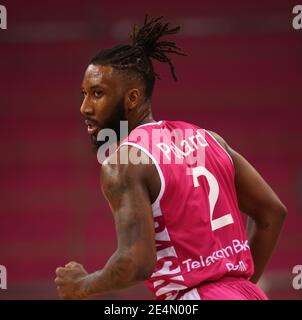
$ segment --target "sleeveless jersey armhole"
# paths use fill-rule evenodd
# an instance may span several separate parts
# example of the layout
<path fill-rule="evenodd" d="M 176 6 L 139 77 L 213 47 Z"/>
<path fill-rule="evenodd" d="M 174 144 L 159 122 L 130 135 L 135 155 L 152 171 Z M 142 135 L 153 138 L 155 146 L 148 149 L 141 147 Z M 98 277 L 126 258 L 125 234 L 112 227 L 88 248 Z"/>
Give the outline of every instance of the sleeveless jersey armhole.
<path fill-rule="evenodd" d="M 152 161 L 154 164 L 157 170 L 160 180 L 161 184 L 160 191 L 158 195 L 156 200 L 152 203 L 152 207 L 153 211 L 156 211 L 160 206 L 160 201 L 162 198 L 164 194 L 166 185 L 164 176 L 161 168 L 158 162 L 152 154 L 146 149 L 142 146 L 138 144 L 131 142 L 123 142 L 119 147 L 119 148 L 125 145 L 129 145 L 137 148 L 144 152 Z"/>

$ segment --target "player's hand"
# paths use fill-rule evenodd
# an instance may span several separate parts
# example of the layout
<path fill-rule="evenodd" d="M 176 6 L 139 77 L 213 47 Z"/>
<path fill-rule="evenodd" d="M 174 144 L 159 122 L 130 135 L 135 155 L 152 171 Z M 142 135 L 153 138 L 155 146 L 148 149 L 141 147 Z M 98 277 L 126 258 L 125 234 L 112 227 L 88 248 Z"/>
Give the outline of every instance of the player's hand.
<path fill-rule="evenodd" d="M 88 274 L 87 272 L 81 264 L 74 262 L 70 262 L 64 266 L 66 267 L 60 267 L 56 269 L 56 275 L 55 282 L 60 298 L 65 299 L 83 299 L 87 297 L 85 289 L 85 279 Z"/>

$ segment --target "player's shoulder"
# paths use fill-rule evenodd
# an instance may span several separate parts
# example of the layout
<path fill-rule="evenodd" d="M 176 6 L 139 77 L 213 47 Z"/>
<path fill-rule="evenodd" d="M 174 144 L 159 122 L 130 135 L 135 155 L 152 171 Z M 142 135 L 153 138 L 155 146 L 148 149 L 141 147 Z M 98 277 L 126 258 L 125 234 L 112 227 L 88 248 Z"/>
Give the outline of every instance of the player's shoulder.
<path fill-rule="evenodd" d="M 222 136 L 218 134 L 217 133 L 210 130 L 204 130 L 213 138 L 225 149 L 227 149 L 227 144 L 224 138 L 220 137 Z"/>
<path fill-rule="evenodd" d="M 206 131 L 216 142 L 227 155 L 233 164 L 234 164 L 234 159 L 233 161 L 234 153 L 232 149 L 225 140 L 224 138 L 223 138 L 218 134 L 217 133 L 210 130 L 206 130 Z"/>
<path fill-rule="evenodd" d="M 208 134 L 215 140 L 225 149 L 227 149 L 228 146 L 227 143 L 224 138 L 223 138 L 217 133 L 211 130 L 203 128 L 203 127 L 198 125 L 194 123 L 183 121 L 175 120 L 177 121 L 171 120 L 173 121 L 164 121 L 168 124 L 172 124 L 170 125 L 176 128 L 182 128 L 187 129 L 185 128 L 191 129 L 200 130 Z"/>
<path fill-rule="evenodd" d="M 144 178 L 144 177 L 148 172 L 151 166 L 153 165 L 151 160 L 146 153 L 139 149 L 135 146 L 129 145 L 121 145 L 117 150 L 102 163 L 101 170 L 101 182 L 113 184 L 116 183 L 120 183 L 123 181 L 136 181 Z"/>
<path fill-rule="evenodd" d="M 183 121 L 165 121 L 171 123 L 176 127 L 182 127 L 193 128 L 197 130 L 201 130 L 208 134 L 213 138 L 222 146 L 225 148 L 227 148 L 227 143 L 223 137 L 219 134 L 211 130 L 205 128 L 194 123 Z"/>

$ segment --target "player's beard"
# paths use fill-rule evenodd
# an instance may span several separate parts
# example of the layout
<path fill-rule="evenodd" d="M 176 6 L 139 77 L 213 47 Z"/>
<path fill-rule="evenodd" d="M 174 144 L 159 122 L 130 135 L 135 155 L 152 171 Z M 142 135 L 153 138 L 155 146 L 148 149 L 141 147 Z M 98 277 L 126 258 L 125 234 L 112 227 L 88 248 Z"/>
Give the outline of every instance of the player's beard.
<path fill-rule="evenodd" d="M 110 129 L 114 130 L 116 134 L 117 140 L 116 142 L 123 138 L 124 137 L 120 137 L 121 132 L 120 127 L 120 122 L 123 121 L 127 121 L 126 117 L 124 105 L 124 98 L 121 98 L 114 109 L 115 110 L 112 114 L 110 118 L 106 121 L 102 127 L 102 129 Z M 109 136 L 105 141 L 98 141 L 97 138 L 98 134 L 101 129 L 95 133 L 91 135 L 91 140 L 94 152 L 97 152 L 99 148 L 109 140 Z"/>

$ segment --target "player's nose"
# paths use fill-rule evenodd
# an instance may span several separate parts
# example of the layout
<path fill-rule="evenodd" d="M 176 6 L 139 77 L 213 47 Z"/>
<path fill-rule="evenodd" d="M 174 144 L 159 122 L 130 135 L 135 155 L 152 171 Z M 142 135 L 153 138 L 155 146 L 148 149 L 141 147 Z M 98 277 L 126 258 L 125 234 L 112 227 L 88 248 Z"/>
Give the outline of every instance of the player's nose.
<path fill-rule="evenodd" d="M 85 116 L 93 114 L 93 107 L 85 100 L 87 99 L 85 99 L 82 104 L 80 108 L 80 110 L 81 114 Z"/>

